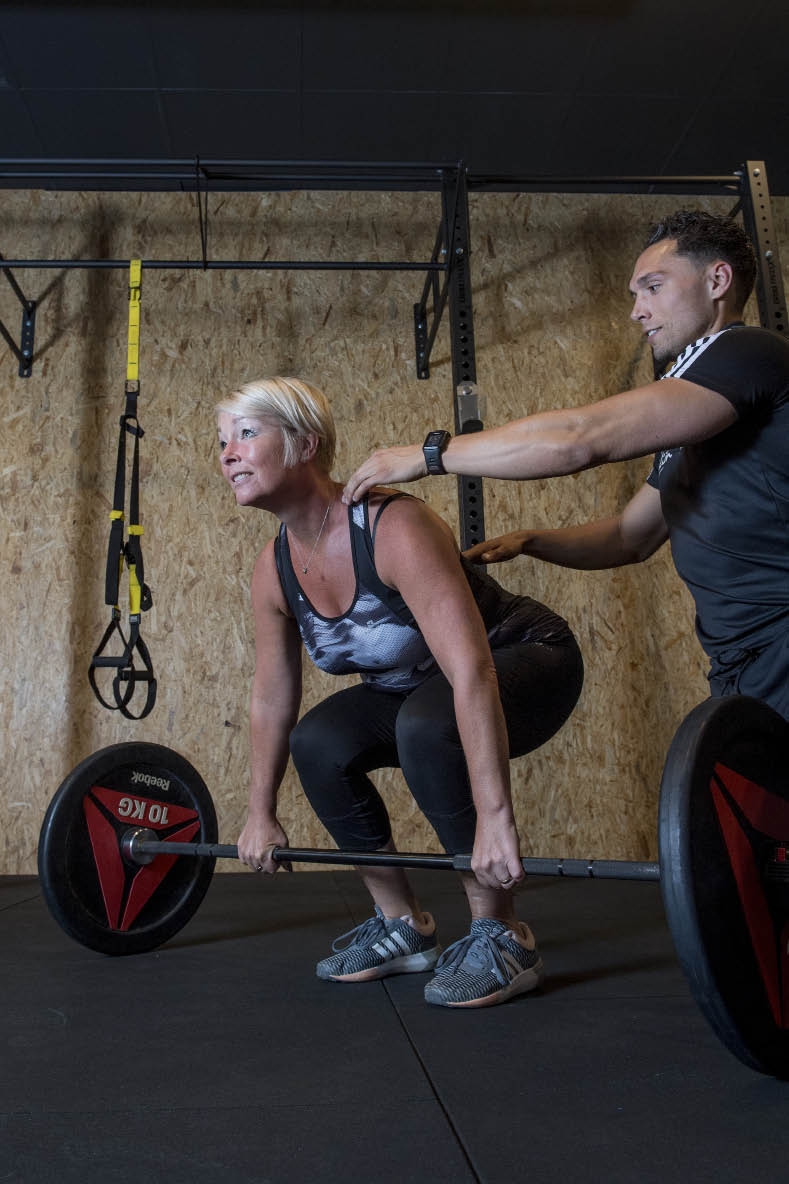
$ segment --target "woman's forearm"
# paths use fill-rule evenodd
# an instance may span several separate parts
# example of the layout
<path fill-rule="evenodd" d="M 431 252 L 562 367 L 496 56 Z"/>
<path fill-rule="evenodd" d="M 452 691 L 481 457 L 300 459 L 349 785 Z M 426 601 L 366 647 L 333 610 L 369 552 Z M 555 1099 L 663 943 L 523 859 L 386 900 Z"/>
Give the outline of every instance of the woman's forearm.
<path fill-rule="evenodd" d="M 473 799 L 478 816 L 512 816 L 512 804 L 510 786 L 508 742 L 506 724 L 500 700 L 495 669 L 491 663 L 489 668 L 475 675 L 467 675 L 453 680 L 454 705 L 459 734 L 467 764 Z"/>
<path fill-rule="evenodd" d="M 250 770 L 249 813 L 256 816 L 274 816 L 276 812 L 277 793 L 285 773 L 289 757 L 289 735 L 297 719 L 298 708 L 276 713 L 268 702 L 256 699 L 253 693 L 250 709 Z"/>

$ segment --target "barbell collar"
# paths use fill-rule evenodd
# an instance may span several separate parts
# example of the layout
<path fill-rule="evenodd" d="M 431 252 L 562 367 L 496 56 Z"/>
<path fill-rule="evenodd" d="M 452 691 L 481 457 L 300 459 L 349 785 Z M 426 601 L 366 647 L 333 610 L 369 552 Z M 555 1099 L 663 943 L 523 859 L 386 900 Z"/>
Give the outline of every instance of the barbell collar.
<path fill-rule="evenodd" d="M 121 844 L 122 850 L 127 859 L 140 864 L 149 862 L 151 857 L 164 854 L 210 858 L 238 858 L 238 850 L 236 845 L 161 841 L 144 837 L 140 831 L 131 831 L 123 837 Z"/>

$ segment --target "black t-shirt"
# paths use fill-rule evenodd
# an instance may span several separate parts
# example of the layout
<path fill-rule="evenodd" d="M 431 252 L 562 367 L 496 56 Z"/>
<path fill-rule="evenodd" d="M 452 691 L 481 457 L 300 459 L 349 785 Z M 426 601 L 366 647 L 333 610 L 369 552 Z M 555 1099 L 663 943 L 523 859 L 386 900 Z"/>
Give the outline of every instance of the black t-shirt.
<path fill-rule="evenodd" d="M 657 453 L 648 483 L 660 491 L 662 510 L 668 526 L 674 564 L 696 600 L 696 631 L 706 652 L 713 658 L 728 650 L 756 649 L 774 640 L 789 624 L 789 340 L 769 331 L 737 324 L 687 347 L 664 377 L 681 378 L 724 395 L 735 407 L 739 417 L 732 426 L 706 441 Z"/>

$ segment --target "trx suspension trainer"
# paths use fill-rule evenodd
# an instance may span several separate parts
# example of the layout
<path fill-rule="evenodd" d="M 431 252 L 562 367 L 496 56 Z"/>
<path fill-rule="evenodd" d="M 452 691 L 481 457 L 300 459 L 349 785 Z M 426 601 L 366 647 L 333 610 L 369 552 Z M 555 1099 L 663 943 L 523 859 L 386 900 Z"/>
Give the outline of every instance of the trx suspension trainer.
<path fill-rule="evenodd" d="M 119 710 L 127 719 L 143 719 L 154 707 L 157 685 L 148 649 L 140 634 L 141 613 L 151 608 L 152 598 L 144 579 L 139 498 L 139 443 L 144 433 L 137 416 L 137 402 L 139 394 L 139 344 L 142 267 L 139 258 L 130 261 L 127 373 L 125 387 L 125 409 L 121 417 L 105 581 L 105 603 L 112 607 L 111 619 L 91 660 L 88 675 L 90 684 L 100 703 L 111 710 Z M 124 517 L 126 474 L 126 433 L 134 436 L 134 445 L 129 500 L 128 538 L 124 538 Z M 125 560 L 129 576 L 129 596 L 128 639 L 121 628 L 120 587 Z M 112 684 L 114 703 L 108 702 L 98 690 L 95 671 L 100 668 L 112 668 L 116 671 Z M 138 715 L 128 709 L 138 682 L 147 683 L 147 698 Z M 123 649 L 119 655 L 105 655 L 104 651 L 116 631 Z M 134 667 L 135 650 L 141 665 Z"/>

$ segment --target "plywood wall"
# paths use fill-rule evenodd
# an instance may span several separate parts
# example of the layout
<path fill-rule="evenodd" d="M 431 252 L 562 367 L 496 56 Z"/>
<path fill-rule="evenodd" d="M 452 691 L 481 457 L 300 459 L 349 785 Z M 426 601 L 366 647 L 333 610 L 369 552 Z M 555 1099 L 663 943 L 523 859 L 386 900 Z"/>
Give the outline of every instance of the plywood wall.
<path fill-rule="evenodd" d="M 275 373 L 304 376 L 326 389 L 339 426 L 336 476 L 347 475 L 373 446 L 421 439 L 428 427 L 452 426 L 450 351 L 445 326 L 435 346 L 429 382 L 415 378 L 411 310 L 423 282 L 418 274 L 289 272 L 145 272 L 140 368 L 146 574 L 155 598 L 142 626 L 160 682 L 157 705 L 147 720 L 134 724 L 100 708 L 88 688 L 85 669 L 107 619 L 103 574 L 118 422 L 123 405 L 127 302 L 125 272 L 19 272 L 26 294 L 40 301 L 33 377 L 20 381 L 12 354 L 0 348 L 0 485 L 5 529 L 0 537 L 0 577 L 3 587 L 0 844 L 0 874 L 33 872 L 38 832 L 48 800 L 71 767 L 99 746 L 132 739 L 160 742 L 180 751 L 199 768 L 216 798 L 222 838 L 235 842 L 244 819 L 248 764 L 247 702 L 254 660 L 248 586 L 256 554 L 276 528 L 268 514 L 237 509 L 219 474 L 212 408 L 216 399 L 247 379 Z M 498 571 L 507 586 L 542 599 L 570 619 L 586 658 L 586 688 L 572 720 L 542 751 L 513 763 L 513 785 L 524 853 L 655 857 L 659 773 L 671 735 L 688 709 L 705 696 L 704 661 L 692 634 L 692 607 L 665 550 L 640 568 L 580 574 L 521 559 Z M 473 290 L 478 378 L 491 426 L 536 409 L 582 403 L 650 377 L 650 364 L 628 322 L 627 281 L 645 224 L 675 201 L 615 196 L 478 195 L 471 201 Z M 317 194 L 212 195 L 209 249 L 214 257 L 426 259 L 440 214 L 435 195 Z M 0 197 L 3 253 L 16 256 L 197 258 L 197 210 L 190 195 L 5 193 Z M 549 482 L 485 482 L 488 534 L 519 524 L 560 526 L 610 512 L 638 488 L 650 466 L 644 459 Z M 378 774 L 402 847 L 436 849 L 435 837 L 415 809 L 398 771 Z M 290 770 L 281 793 L 281 817 L 293 843 L 323 846 L 327 841 Z M 451 478 L 423 482 L 416 490 L 456 525 L 455 482 Z M 304 709 L 351 680 L 333 679 L 310 668 L 305 681 Z M 20 313 L 10 290 L 1 291 L 0 316 L 16 332 Z M 776 204 L 783 252 L 787 254 L 786 209 Z M 726 209 L 730 203 L 705 198 L 707 208 Z"/>

